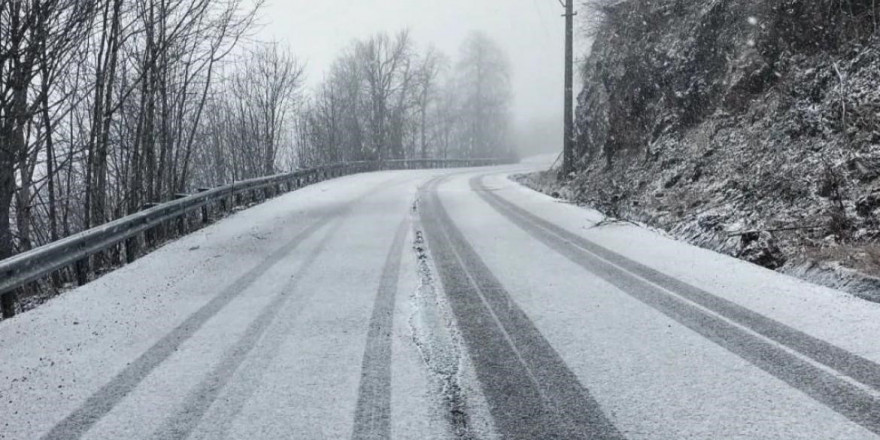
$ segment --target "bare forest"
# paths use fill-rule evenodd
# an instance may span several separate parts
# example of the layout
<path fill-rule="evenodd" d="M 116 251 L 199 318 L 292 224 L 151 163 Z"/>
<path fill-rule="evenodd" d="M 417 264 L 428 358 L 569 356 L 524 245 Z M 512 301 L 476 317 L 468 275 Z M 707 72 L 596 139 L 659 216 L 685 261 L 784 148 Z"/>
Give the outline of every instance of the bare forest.
<path fill-rule="evenodd" d="M 0 260 L 203 188 L 325 163 L 412 158 L 465 158 L 510 156 L 508 133 L 510 100 L 509 65 L 503 50 L 481 32 L 472 34 L 453 57 L 417 44 L 405 30 L 395 34 L 380 33 L 351 43 L 316 87 L 307 86 L 303 61 L 296 56 L 296 42 L 261 42 L 252 38 L 260 24 L 261 0 L 0 0 Z"/>

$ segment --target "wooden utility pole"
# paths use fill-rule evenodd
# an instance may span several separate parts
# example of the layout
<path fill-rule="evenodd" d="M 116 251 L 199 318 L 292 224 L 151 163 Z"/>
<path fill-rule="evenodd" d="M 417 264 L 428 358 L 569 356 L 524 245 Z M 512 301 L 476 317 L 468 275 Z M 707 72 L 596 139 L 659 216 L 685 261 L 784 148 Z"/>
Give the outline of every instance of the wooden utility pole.
<path fill-rule="evenodd" d="M 565 64 L 564 131 L 564 144 L 562 177 L 565 178 L 573 171 L 574 161 L 574 121 L 573 112 L 574 108 L 573 99 L 573 21 L 576 14 L 573 10 L 573 0 L 559 0 L 566 12 L 563 16 L 566 20 Z"/>

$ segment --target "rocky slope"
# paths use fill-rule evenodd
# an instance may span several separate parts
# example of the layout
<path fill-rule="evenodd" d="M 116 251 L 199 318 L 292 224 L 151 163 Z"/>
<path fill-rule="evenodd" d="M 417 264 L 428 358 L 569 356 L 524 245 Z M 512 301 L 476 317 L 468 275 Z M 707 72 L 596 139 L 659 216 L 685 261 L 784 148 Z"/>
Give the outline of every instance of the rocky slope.
<path fill-rule="evenodd" d="M 880 229 L 880 29 L 878 0 L 631 0 L 596 5 L 595 43 L 582 71 L 585 87 L 578 99 L 578 169 L 559 189 L 574 200 L 596 207 L 610 215 L 656 226 L 688 241 L 849 291 L 880 301 Z"/>

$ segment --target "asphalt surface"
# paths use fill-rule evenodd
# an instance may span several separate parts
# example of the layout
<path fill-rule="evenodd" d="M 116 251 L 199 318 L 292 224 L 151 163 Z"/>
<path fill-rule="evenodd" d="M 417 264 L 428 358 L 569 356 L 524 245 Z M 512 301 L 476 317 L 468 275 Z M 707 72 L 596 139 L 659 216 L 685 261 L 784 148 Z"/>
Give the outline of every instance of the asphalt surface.
<path fill-rule="evenodd" d="M 90 284 L 68 292 L 33 311 L 0 323 L 0 439 L 392 439 L 864 439 L 880 437 L 880 306 L 680 243 L 635 225 L 599 222 L 599 214 L 526 190 L 505 176 L 544 165 L 528 163 L 511 167 L 371 173 L 327 181 L 252 207 L 181 239 Z"/>

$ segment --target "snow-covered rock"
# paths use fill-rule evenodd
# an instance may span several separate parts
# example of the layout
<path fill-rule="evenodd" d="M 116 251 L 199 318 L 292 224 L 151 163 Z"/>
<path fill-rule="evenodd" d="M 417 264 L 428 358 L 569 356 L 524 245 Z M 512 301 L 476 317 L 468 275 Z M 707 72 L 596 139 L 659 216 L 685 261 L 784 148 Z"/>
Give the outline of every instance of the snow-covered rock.
<path fill-rule="evenodd" d="M 643 0 L 617 3 L 603 8 L 592 51 L 582 69 L 585 86 L 579 98 L 577 114 L 579 173 L 565 185 L 573 201 L 589 204 L 613 215 L 659 227 L 685 240 L 760 264 L 809 277 L 814 272 L 798 269 L 817 263 L 835 263 L 850 279 L 853 273 L 880 275 L 880 263 L 864 250 L 880 240 L 880 52 L 880 39 L 870 1 L 851 1 L 852 9 L 843 11 L 830 0 L 690 0 Z M 756 231 L 755 240 L 743 240 L 742 232 Z M 829 284 L 827 270 L 815 280 Z"/>

